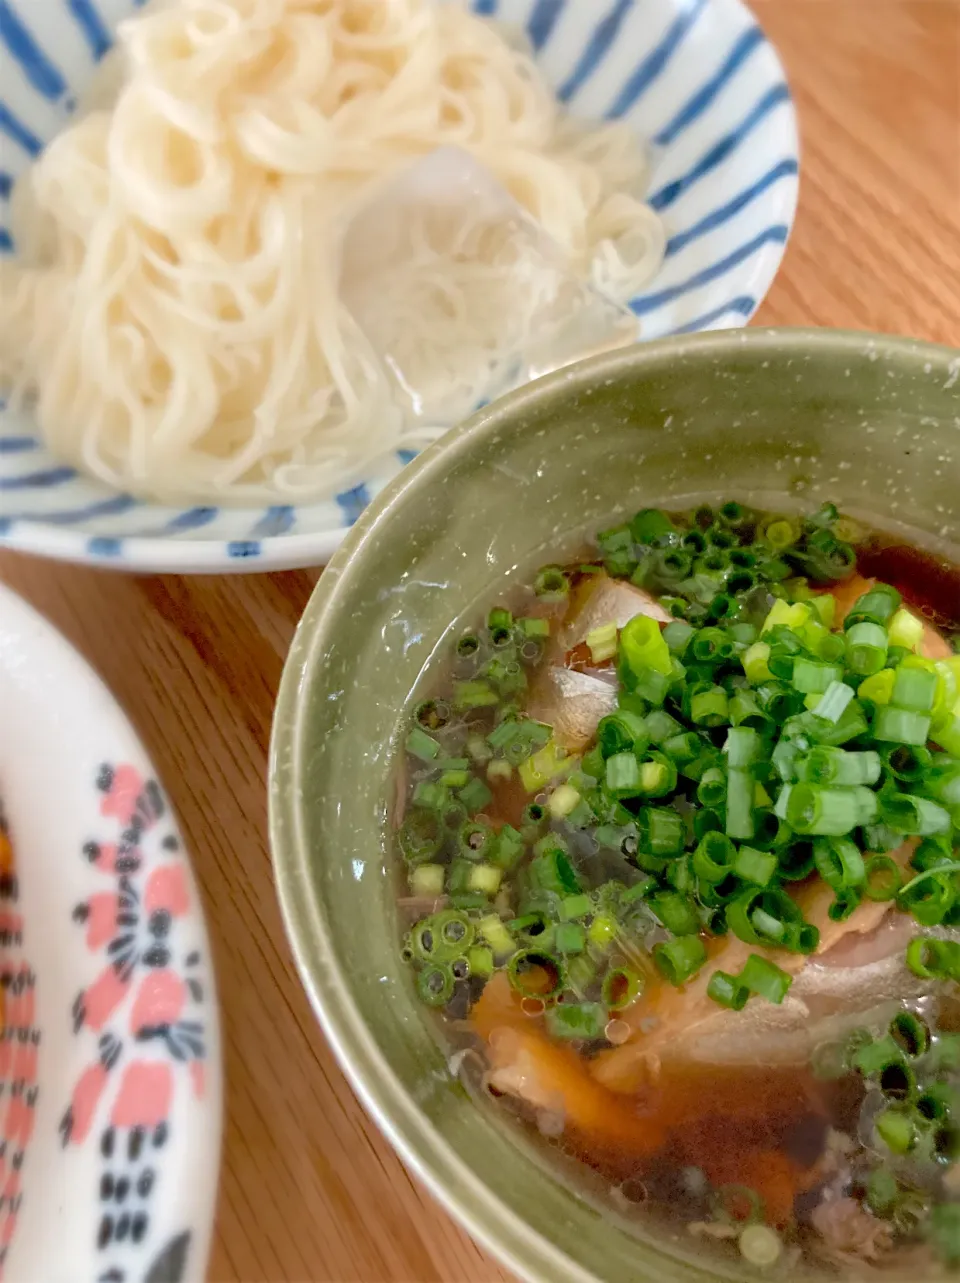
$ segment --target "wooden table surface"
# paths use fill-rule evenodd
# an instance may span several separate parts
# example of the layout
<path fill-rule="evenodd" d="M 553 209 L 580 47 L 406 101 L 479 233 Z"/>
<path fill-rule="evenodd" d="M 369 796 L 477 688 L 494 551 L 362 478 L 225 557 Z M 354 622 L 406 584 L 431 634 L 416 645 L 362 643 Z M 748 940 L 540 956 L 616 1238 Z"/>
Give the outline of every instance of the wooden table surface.
<path fill-rule="evenodd" d="M 219 1215 L 209 1278 L 219 1283 L 501 1283 L 508 1276 L 466 1238 L 410 1177 L 360 1108 L 320 1034 L 294 970 L 274 894 L 266 835 L 265 775 L 271 716 L 285 654 L 319 571 L 240 578 L 133 577 L 0 555 L 0 577 L 38 607 L 94 664 L 132 717 L 175 803 L 195 862 L 213 937 L 223 1014 L 227 1107 Z M 803 136 L 800 212 L 783 269 L 759 315 L 762 324 L 864 327 L 960 344 L 960 0 L 754 0 L 753 6 L 783 55 L 797 99 Z"/>

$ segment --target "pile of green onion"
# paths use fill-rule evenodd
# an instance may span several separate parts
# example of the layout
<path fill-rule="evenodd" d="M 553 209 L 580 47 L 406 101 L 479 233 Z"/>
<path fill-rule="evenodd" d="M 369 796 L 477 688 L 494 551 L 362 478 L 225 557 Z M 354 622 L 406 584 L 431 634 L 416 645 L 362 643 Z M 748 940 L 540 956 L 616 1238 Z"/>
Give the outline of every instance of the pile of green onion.
<path fill-rule="evenodd" d="M 781 1003 L 791 976 L 768 957 L 770 952 L 813 954 L 821 933 L 804 916 L 790 888 L 816 875 L 832 890 L 831 918 L 842 922 L 865 900 L 892 901 L 924 926 L 960 925 L 960 657 L 933 662 L 919 655 L 923 626 L 891 587 L 877 583 L 835 628 L 836 599 L 808 584 L 851 575 L 856 560 L 829 505 L 806 522 L 760 520 L 734 503 L 683 526 L 651 510 L 599 538 L 606 570 L 662 591 L 669 578 L 674 621 L 664 626 L 647 616 L 599 627 L 586 639 L 594 663 L 616 662 L 619 707 L 600 722 L 594 746 L 580 758 L 565 755 L 546 727 L 522 712 L 531 669 L 539 662 L 552 625 L 546 614 L 517 620 L 502 606 L 457 645 L 457 676 L 447 697 L 420 705 L 406 743 L 416 778 L 399 838 L 415 896 L 445 898 L 446 908 L 417 925 L 407 943 L 423 1000 L 442 1007 L 460 978 L 485 978 L 502 967 L 519 993 L 542 1000 L 555 1035 L 588 1040 L 602 1036 L 610 1015 L 640 994 L 653 964 L 667 982 L 682 987 L 707 964 L 709 938 L 731 933 L 757 950 L 739 975 L 714 972 L 708 991 L 717 1004 L 739 1010 L 753 995 Z M 531 798 L 519 827 L 486 818 L 495 788 L 513 780 Z M 562 610 L 571 585 L 568 571 L 547 566 L 535 584 L 544 612 Z M 915 838 L 909 868 L 891 853 Z M 595 874 L 613 856 L 621 871 L 615 880 Z M 583 838 L 605 858 L 584 857 Z"/>

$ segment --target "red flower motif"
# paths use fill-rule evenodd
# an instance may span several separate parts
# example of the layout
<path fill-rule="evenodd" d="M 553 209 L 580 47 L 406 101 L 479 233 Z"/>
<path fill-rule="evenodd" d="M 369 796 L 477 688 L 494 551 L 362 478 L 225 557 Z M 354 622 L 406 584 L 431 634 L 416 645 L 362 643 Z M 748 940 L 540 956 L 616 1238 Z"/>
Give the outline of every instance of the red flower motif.
<path fill-rule="evenodd" d="M 92 952 L 100 949 L 112 939 L 117 930 L 117 915 L 119 911 L 119 899 L 115 893 L 104 892 L 92 895 L 86 904 L 88 909 L 86 941 L 87 946 Z"/>
<path fill-rule="evenodd" d="M 118 1127 L 131 1127 L 140 1126 L 151 1128 L 166 1120 L 169 1115 L 173 1089 L 173 1075 L 169 1063 L 138 1061 L 131 1064 L 124 1070 L 120 1088 L 111 1113 L 111 1123 Z"/>
<path fill-rule="evenodd" d="M 127 825 L 135 813 L 144 782 L 139 772 L 132 765 L 121 765 L 114 770 L 110 786 L 101 803 L 101 815 L 114 817 L 122 824 Z"/>
<path fill-rule="evenodd" d="M 93 983 L 83 993 L 84 1022 L 95 1031 L 101 1031 L 110 1017 L 124 999 L 129 989 L 129 979 L 122 978 L 111 965 L 107 967 Z"/>
<path fill-rule="evenodd" d="M 180 864 L 167 864 L 156 869 L 149 875 L 144 895 L 145 910 L 148 915 L 159 910 L 165 910 L 173 917 L 183 916 L 189 909 L 189 896 L 184 866 Z"/>
<path fill-rule="evenodd" d="M 116 873 L 116 863 L 118 856 L 118 848 L 116 844 L 110 843 L 104 843 L 98 845 L 96 857 L 93 863 L 99 871 L 107 875 L 112 875 Z"/>
<path fill-rule="evenodd" d="M 85 1070 L 74 1090 L 71 1107 L 71 1125 L 69 1138 L 73 1143 L 82 1144 L 90 1132 L 97 1106 L 107 1081 L 108 1072 L 105 1066 L 98 1062 Z"/>
<path fill-rule="evenodd" d="M 130 1016 L 131 1031 L 135 1034 L 146 1028 L 173 1024 L 179 1019 L 186 1001 L 186 991 L 184 983 L 176 974 L 168 970 L 156 970 L 145 975 L 138 988 Z"/>

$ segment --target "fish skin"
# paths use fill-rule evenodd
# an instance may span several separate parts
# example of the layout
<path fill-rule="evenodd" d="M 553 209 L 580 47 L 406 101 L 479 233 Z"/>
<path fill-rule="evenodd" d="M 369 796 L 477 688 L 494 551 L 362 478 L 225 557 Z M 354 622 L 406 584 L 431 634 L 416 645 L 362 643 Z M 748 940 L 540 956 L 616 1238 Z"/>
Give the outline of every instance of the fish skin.
<path fill-rule="evenodd" d="M 529 716 L 552 727 L 555 740 L 570 753 L 580 753 L 594 739 L 600 720 L 614 711 L 618 704 L 618 688 L 615 680 L 611 681 L 575 670 L 552 665 L 543 671 L 532 693 L 528 707 Z"/>

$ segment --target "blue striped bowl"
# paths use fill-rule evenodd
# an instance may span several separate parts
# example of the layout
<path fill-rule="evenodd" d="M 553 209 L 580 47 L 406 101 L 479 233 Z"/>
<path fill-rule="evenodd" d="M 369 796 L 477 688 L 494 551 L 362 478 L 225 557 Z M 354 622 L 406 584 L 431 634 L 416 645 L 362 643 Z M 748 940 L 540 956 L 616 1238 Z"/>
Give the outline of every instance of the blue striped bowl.
<path fill-rule="evenodd" d="M 779 59 L 740 0 L 471 0 L 474 10 L 526 29 L 545 74 L 577 117 L 627 118 L 654 150 L 650 201 L 665 220 L 669 238 L 666 261 L 649 289 L 631 302 L 644 339 L 746 324 L 774 278 L 790 231 L 797 198 L 798 144 L 794 111 Z M 327 503 L 250 509 L 203 507 L 176 509 L 147 503 L 78 476 L 46 455 L 28 416 L 0 407 L 0 544 L 66 560 L 103 563 L 130 570 L 221 571 L 281 569 L 323 563 L 367 504 L 410 459 L 406 451 L 390 459 L 363 484 Z M 6 207 L 13 179 L 66 121 L 119 21 L 137 10 L 136 0 L 0 0 L 0 252 L 12 250 Z"/>

